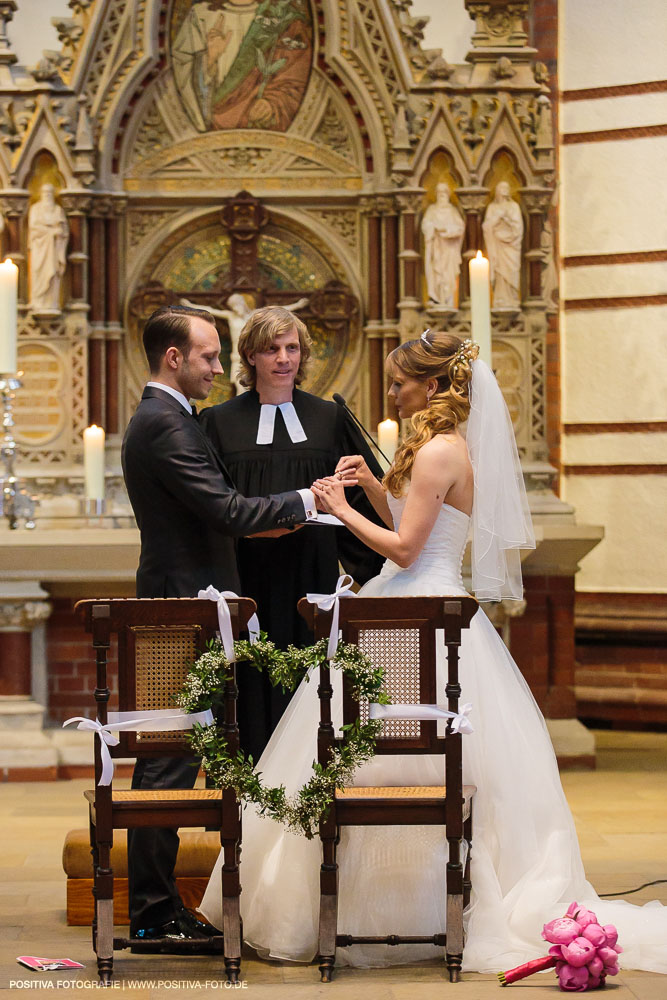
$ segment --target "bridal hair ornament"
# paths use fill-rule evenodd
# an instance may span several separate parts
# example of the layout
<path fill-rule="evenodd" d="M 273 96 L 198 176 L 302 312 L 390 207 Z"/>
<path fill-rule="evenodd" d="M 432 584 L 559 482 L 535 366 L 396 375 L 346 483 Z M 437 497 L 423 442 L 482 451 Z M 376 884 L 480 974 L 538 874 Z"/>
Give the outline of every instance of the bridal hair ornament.
<path fill-rule="evenodd" d="M 520 550 L 536 547 L 533 528 L 516 442 L 509 412 L 493 372 L 483 360 L 473 360 L 471 364 L 470 413 L 467 424 L 466 440 L 474 474 L 474 494 L 472 517 L 472 590 L 479 601 L 499 601 L 505 598 L 520 600 L 523 594 Z"/>
<path fill-rule="evenodd" d="M 454 372 L 457 373 L 460 366 L 465 366 L 469 365 L 478 358 L 480 348 L 478 344 L 469 339 L 465 339 L 462 343 L 457 353 L 453 358 Z"/>
<path fill-rule="evenodd" d="M 430 347 L 431 343 L 428 337 L 429 331 L 430 333 L 430 328 L 428 328 L 421 334 L 420 339 L 425 345 Z"/>

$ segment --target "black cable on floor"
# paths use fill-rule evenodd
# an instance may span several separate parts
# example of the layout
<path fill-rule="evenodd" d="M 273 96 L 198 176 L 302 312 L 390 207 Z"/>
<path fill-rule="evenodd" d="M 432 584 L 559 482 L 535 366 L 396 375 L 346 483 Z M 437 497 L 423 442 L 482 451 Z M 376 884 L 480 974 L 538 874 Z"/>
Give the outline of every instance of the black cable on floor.
<path fill-rule="evenodd" d="M 618 896 L 623 896 L 641 891 L 643 889 L 650 886 L 667 883 L 667 879 L 659 879 L 642 884 L 638 888 L 612 893 L 598 894 L 600 898 L 604 898 Z"/>

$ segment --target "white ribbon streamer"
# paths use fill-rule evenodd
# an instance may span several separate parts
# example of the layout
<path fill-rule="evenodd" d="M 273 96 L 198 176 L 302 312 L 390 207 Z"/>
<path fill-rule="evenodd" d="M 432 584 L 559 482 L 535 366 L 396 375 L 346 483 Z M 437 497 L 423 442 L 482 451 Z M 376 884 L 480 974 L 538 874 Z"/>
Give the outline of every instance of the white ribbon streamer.
<path fill-rule="evenodd" d="M 369 719 L 431 720 L 452 719 L 451 732 L 471 735 L 474 731 L 468 717 L 472 709 L 472 703 L 465 703 L 457 714 L 437 705 L 421 704 L 406 704 L 384 705 L 372 702 L 369 706 Z"/>
<path fill-rule="evenodd" d="M 210 584 L 205 590 L 200 590 L 197 595 L 199 599 L 209 599 L 217 602 L 218 617 L 220 636 L 228 663 L 236 662 L 236 658 L 234 650 L 234 643 L 230 611 L 225 598 L 238 598 L 237 593 L 230 591 L 220 592 Z M 259 637 L 260 626 L 257 615 L 253 613 L 248 622 L 247 627 L 251 644 L 256 643 Z"/>
<path fill-rule="evenodd" d="M 102 772 L 99 785 L 110 785 L 114 770 L 114 764 L 108 747 L 118 745 L 119 739 L 114 733 L 118 731 L 141 731 L 148 732 L 175 731 L 191 729 L 196 723 L 206 727 L 214 724 L 214 718 L 211 709 L 196 713 L 185 713 L 181 708 L 158 710 L 147 710 L 140 717 L 133 712 L 108 713 L 108 722 L 104 726 L 98 720 L 79 717 L 70 718 L 63 723 L 63 728 L 76 722 L 78 730 L 96 732 L 100 738 L 101 746 Z"/>
<path fill-rule="evenodd" d="M 339 632 L 339 597 L 356 597 L 355 593 L 350 590 L 354 582 L 352 577 L 347 574 L 343 574 L 338 579 L 335 591 L 329 595 L 310 593 L 306 595 L 307 602 L 315 604 L 321 611 L 330 611 L 333 607 L 333 615 L 327 651 L 327 659 L 331 660 L 335 655 Z"/>
<path fill-rule="evenodd" d="M 307 437 L 292 402 L 288 401 L 277 405 L 269 404 L 261 404 L 257 435 L 256 444 L 272 444 L 274 437 L 275 418 L 277 408 L 281 411 L 290 440 L 294 443 L 306 441 Z"/>

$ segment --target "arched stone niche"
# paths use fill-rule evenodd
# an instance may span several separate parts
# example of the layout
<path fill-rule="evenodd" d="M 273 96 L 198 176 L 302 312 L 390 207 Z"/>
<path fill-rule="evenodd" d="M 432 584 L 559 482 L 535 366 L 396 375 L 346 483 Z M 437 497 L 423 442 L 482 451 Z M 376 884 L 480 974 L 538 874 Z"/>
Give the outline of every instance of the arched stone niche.
<path fill-rule="evenodd" d="M 335 391 L 348 391 L 359 367 L 362 348 L 359 296 L 348 283 L 351 270 L 311 226 L 280 212 L 262 209 L 262 225 L 257 230 L 252 262 L 245 259 L 240 267 L 234 257 L 235 233 L 225 221 L 228 206 L 221 212 L 208 212 L 176 226 L 173 219 L 154 234 L 154 248 L 145 257 L 134 284 L 127 288 L 125 319 L 127 331 L 126 360 L 128 373 L 127 408 L 131 413 L 146 378 L 146 365 L 140 338 L 143 322 L 155 307 L 185 298 L 205 308 L 224 309 L 230 294 L 242 294 L 250 308 L 268 304 L 287 304 L 305 298 L 300 314 L 307 324 L 314 343 L 304 386 L 319 395 L 328 396 Z M 222 348 L 221 360 L 226 373 L 217 379 L 206 406 L 224 401 L 234 393 L 228 377 L 230 366 L 230 345 L 225 319 L 218 320 Z M 245 239 L 243 252 L 247 255 L 248 243 Z"/>

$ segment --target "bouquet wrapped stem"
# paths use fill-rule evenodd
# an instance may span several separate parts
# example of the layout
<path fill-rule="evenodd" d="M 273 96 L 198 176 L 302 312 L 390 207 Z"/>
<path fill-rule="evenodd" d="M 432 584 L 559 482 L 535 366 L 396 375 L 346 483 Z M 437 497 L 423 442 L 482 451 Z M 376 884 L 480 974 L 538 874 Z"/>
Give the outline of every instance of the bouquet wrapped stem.
<path fill-rule="evenodd" d="M 527 977 L 533 974 L 556 966 L 557 960 L 554 956 L 549 955 L 536 959 L 532 960 L 505 972 L 500 972 L 497 974 L 501 985 L 505 986 Z"/>
<path fill-rule="evenodd" d="M 600 926 L 594 913 L 574 902 L 563 917 L 555 919 L 544 925 L 542 937 L 552 944 L 548 955 L 528 962 L 509 971 L 497 973 L 501 984 L 505 986 L 549 968 L 555 968 L 560 990 L 581 992 L 604 987 L 608 975 L 615 976 L 618 971 L 618 954 L 623 950 L 617 943 L 617 929 L 612 925 Z"/>

